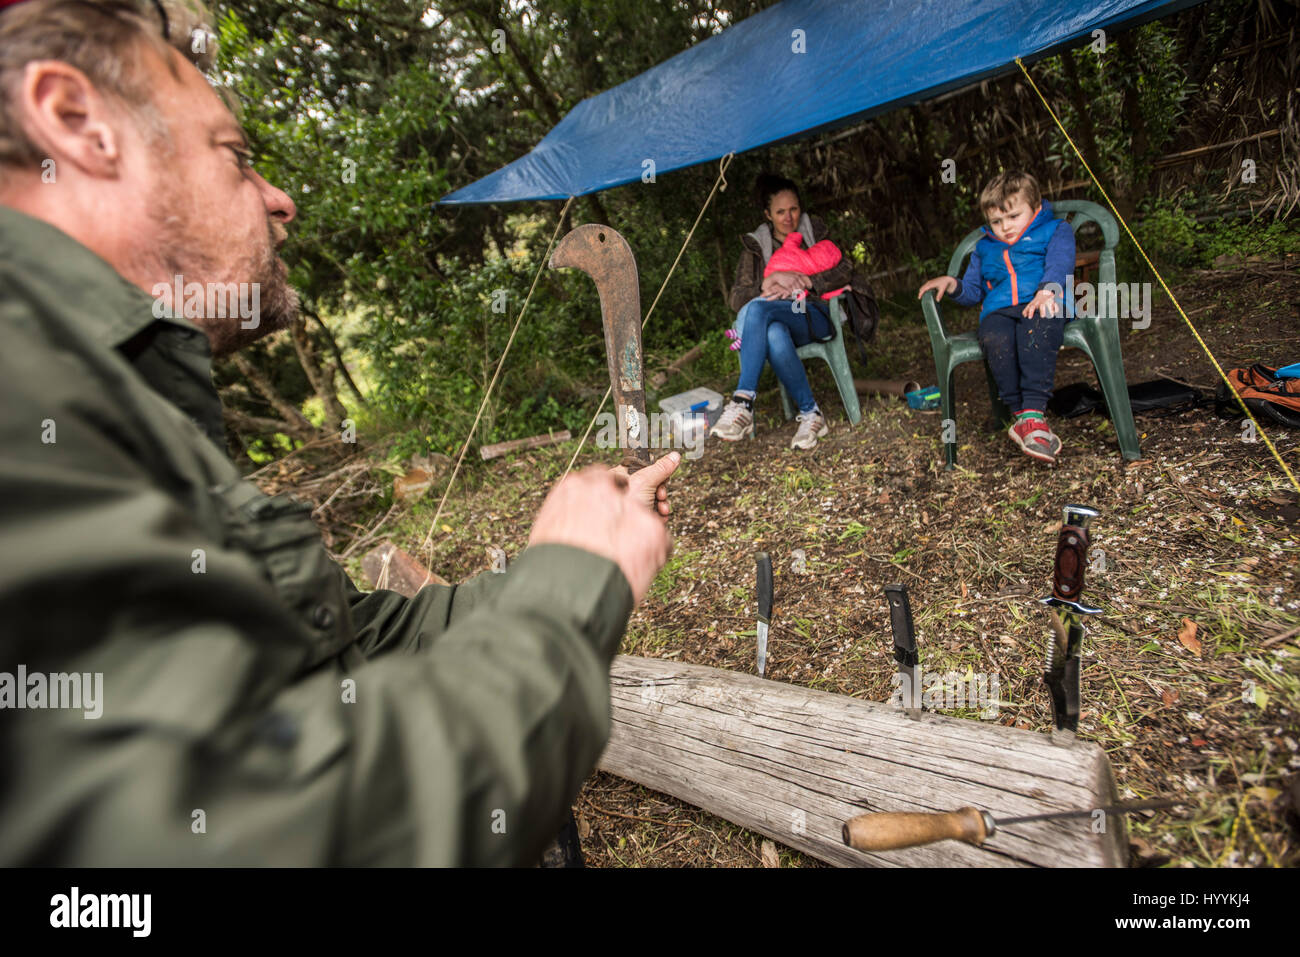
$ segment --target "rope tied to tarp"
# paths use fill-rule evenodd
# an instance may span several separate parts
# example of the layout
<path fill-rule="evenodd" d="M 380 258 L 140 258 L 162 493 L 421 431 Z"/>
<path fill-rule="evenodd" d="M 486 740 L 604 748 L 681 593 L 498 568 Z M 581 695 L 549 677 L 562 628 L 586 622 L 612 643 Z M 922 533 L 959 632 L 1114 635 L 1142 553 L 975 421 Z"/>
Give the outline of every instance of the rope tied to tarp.
<path fill-rule="evenodd" d="M 498 381 L 506 359 L 540 278 L 541 272 L 549 263 L 551 251 L 574 199 L 571 195 L 562 209 L 546 250 L 539 264 L 528 293 L 521 307 L 491 379 L 482 399 L 470 430 L 461 446 L 453 471 L 442 496 L 421 548 L 427 556 L 427 564 L 432 568 L 433 552 L 433 537 L 452 487 L 458 475 L 466 453 L 494 388 Z"/>

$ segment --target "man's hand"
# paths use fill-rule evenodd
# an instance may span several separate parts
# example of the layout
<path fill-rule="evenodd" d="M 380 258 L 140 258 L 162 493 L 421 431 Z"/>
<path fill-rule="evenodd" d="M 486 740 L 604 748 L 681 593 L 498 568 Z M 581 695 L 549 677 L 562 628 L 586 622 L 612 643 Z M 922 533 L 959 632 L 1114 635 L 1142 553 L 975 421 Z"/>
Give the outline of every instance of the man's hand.
<path fill-rule="evenodd" d="M 671 542 L 665 525 L 659 517 L 631 492 L 627 476 L 594 465 L 571 475 L 551 490 L 537 515 L 528 545 L 561 544 L 578 547 L 614 561 L 623 573 L 631 588 L 635 602 L 639 603 L 646 594 L 655 575 L 671 553 Z M 654 465 L 640 471 L 652 471 Z"/>
<path fill-rule="evenodd" d="M 1055 317 L 1058 313 L 1058 308 L 1053 292 L 1047 288 L 1039 291 L 1021 313 L 1027 318 L 1033 318 L 1037 311 L 1045 317 Z"/>
<path fill-rule="evenodd" d="M 954 277 L 944 276 L 929 280 L 922 285 L 918 293 L 918 299 L 922 298 L 927 291 L 935 290 L 936 294 L 936 301 L 941 301 L 944 295 L 955 293 L 958 287 L 958 282 Z"/>
<path fill-rule="evenodd" d="M 649 508 L 657 510 L 659 514 L 665 517 L 671 514 L 671 507 L 668 501 L 666 481 L 677 468 L 681 460 L 681 454 L 674 451 L 665 455 L 652 464 L 637 471 L 629 477 L 626 468 L 620 465 L 610 471 L 628 479 L 632 496 Z"/>

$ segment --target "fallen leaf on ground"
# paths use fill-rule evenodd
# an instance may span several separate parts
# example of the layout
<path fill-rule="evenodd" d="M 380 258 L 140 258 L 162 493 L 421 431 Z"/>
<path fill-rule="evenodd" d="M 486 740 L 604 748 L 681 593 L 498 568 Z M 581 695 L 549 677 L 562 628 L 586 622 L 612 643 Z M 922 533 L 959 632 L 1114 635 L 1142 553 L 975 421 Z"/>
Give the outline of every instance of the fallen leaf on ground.
<path fill-rule="evenodd" d="M 1203 647 L 1197 637 L 1198 625 L 1189 618 L 1183 618 L 1182 626 L 1177 636 L 1180 644 L 1199 657 Z"/>
<path fill-rule="evenodd" d="M 1177 692 L 1166 689 L 1161 692 L 1162 703 L 1166 706 L 1171 706 L 1178 700 L 1179 696 Z"/>

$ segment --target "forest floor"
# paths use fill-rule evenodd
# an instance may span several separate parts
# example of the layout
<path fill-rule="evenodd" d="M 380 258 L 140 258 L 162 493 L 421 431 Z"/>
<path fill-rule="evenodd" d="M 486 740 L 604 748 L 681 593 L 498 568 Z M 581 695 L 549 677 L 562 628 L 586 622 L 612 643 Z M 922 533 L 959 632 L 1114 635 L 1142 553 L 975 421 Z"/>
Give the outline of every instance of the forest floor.
<path fill-rule="evenodd" d="M 900 580 L 909 587 L 922 663 L 928 671 L 986 672 L 1000 677 L 999 722 L 1047 733 L 1052 715 L 1040 673 L 1049 621 L 1035 599 L 1048 593 L 1062 504 L 1086 503 L 1102 513 L 1094 524 L 1094 565 L 1084 597 L 1105 611 L 1089 620 L 1083 656 L 1081 737 L 1106 749 L 1122 799 L 1196 793 L 1191 807 L 1133 816 L 1129 828 L 1133 866 L 1295 866 L 1300 853 L 1300 502 L 1265 443 L 1252 441 L 1240 415 L 1218 417 L 1213 406 L 1137 417 L 1143 459 L 1123 463 L 1109 421 L 1097 413 L 1052 423 L 1065 445 L 1055 467 L 1032 462 L 985 424 L 990 412 L 983 371 L 968 363 L 957 372 L 958 469 L 944 471 L 938 414 L 913 412 L 897 399 L 863 398 L 863 421 L 850 428 L 823 363 L 809 371 L 832 430 L 811 452 L 789 449 L 794 423 L 782 422 L 775 385 L 759 393 L 757 439 L 729 444 L 710 439 L 701 458 L 685 461 L 671 484 L 674 554 L 629 624 L 621 652 L 754 672 L 754 552 L 768 551 L 776 568 L 776 605 L 766 678 L 871 700 L 888 701 L 895 667 L 883 586 Z M 587 781 L 574 806 L 588 866 L 821 866 L 819 862 L 670 797 L 598 772 Z M 523 549 L 534 512 L 571 457 L 573 443 L 473 465 L 458 481 L 435 530 L 433 569 L 453 582 L 490 568 L 496 547 L 513 556 Z M 1300 274 L 1288 267 L 1191 272 L 1174 291 L 1224 368 L 1300 361 Z M 1131 383 L 1169 376 L 1213 393 L 1218 377 L 1169 301 L 1161 295 L 1145 331 L 1122 325 L 1127 378 Z M 887 306 L 863 376 L 933 381 L 933 358 L 919 308 L 902 300 Z M 438 504 L 434 495 L 390 514 L 382 535 L 418 556 Z M 1085 356 L 1067 350 L 1058 363 L 1057 386 L 1096 380 Z M 1300 474 L 1300 431 L 1263 425 L 1292 470 Z M 734 382 L 692 380 L 689 369 L 660 394 L 704 384 L 725 393 Z M 590 449 L 580 462 L 608 462 L 613 453 Z M 374 529 L 377 512 L 351 527 Z M 362 583 L 355 549 L 348 570 Z M 974 710 L 943 713 L 980 720 Z M 973 311 L 955 325 L 973 327 Z"/>

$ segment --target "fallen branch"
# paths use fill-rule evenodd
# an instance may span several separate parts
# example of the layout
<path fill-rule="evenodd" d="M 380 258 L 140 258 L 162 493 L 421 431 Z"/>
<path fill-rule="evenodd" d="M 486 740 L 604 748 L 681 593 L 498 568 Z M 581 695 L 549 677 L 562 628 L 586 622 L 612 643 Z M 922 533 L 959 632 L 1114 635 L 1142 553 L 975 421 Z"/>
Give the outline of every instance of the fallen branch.
<path fill-rule="evenodd" d="M 572 436 L 568 429 L 521 439 L 507 441 L 480 447 L 480 457 L 485 461 L 493 459 L 521 449 L 531 449 L 563 443 L 571 440 Z"/>
<path fill-rule="evenodd" d="M 1260 644 L 1260 648 L 1265 648 L 1270 647 L 1275 644 L 1300 634 L 1300 627 L 1296 627 L 1272 636 Z"/>
<path fill-rule="evenodd" d="M 339 557 L 344 560 L 350 557 L 362 546 L 376 539 L 380 530 L 388 521 L 402 502 L 395 501 L 372 529 L 361 537 L 353 541 Z"/>
<path fill-rule="evenodd" d="M 692 822 L 669 822 L 612 811 L 602 808 L 588 799 L 586 803 L 590 808 L 603 815 L 666 827 L 692 827 Z"/>
<path fill-rule="evenodd" d="M 672 362 L 663 370 L 654 374 L 651 379 L 651 387 L 656 389 L 662 387 L 671 375 L 680 371 L 685 366 L 695 361 L 702 353 L 705 343 L 700 343 Z"/>
<path fill-rule="evenodd" d="M 279 395 L 267 377 L 263 374 L 244 356 L 235 354 L 230 359 L 248 383 L 269 402 L 289 427 L 277 429 L 291 435 L 300 434 L 313 437 L 318 436 L 318 431 L 294 405 Z"/>

